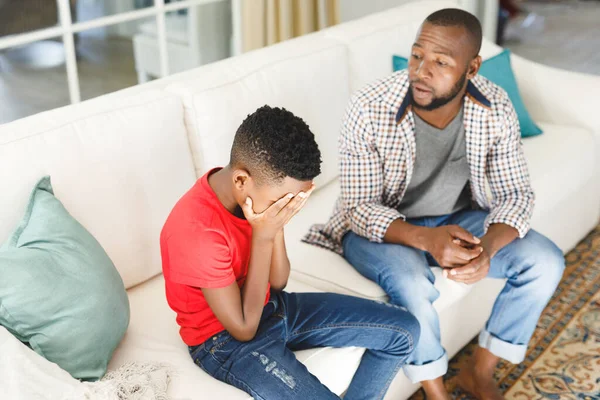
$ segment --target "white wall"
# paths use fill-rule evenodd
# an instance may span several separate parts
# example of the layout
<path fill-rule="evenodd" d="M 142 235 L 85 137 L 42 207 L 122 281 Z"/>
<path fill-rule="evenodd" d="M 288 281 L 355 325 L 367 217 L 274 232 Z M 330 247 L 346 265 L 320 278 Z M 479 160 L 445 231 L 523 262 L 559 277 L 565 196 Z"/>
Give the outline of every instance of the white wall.
<path fill-rule="evenodd" d="M 383 11 L 387 9 L 395 7 L 402 4 L 416 0 L 340 0 L 340 22 L 346 22 L 352 20 L 377 12 Z"/>
<path fill-rule="evenodd" d="M 345 22 L 401 5 L 413 1 L 420 1 L 418 0 L 340 0 L 340 22 Z M 457 0 L 458 5 L 462 8 L 472 13 L 478 17 L 482 23 L 484 36 L 490 40 L 495 41 L 498 9 L 498 0 Z"/>

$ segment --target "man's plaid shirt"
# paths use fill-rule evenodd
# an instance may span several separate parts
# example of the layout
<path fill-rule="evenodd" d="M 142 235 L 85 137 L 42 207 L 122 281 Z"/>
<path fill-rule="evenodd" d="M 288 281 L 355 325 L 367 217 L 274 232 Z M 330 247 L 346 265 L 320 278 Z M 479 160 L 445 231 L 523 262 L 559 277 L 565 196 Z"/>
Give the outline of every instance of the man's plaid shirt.
<path fill-rule="evenodd" d="M 405 69 L 368 86 L 353 96 L 347 109 L 339 142 L 341 194 L 337 201 L 333 215 L 327 223 L 313 226 L 303 241 L 329 249 L 342 255 L 342 238 L 350 230 L 374 242 L 382 242 L 387 229 L 394 220 L 404 217 L 398 210 L 413 173 L 416 148 L 414 116 L 411 107 L 408 73 Z M 514 227 L 522 239 L 528 231 L 534 204 L 534 196 L 522 147 L 519 124 L 514 108 L 505 91 L 480 75 L 469 81 L 464 102 L 464 122 L 467 158 L 470 166 L 470 187 L 474 203 L 483 209 L 490 211 L 485 227 L 495 223 L 503 223 Z M 491 189 L 491 199 L 486 193 L 486 181 Z"/>

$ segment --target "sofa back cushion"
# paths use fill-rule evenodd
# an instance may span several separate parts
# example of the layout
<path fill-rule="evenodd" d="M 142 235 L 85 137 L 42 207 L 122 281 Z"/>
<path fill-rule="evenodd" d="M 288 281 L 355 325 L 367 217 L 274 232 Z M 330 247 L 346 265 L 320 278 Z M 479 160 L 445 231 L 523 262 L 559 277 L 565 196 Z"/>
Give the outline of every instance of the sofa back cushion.
<path fill-rule="evenodd" d="M 183 109 L 180 99 L 172 95 L 152 91 L 126 97 L 117 94 L 40 114 L 0 126 L 0 185 L 2 192 L 0 199 L 0 243 L 5 241 L 23 215 L 31 189 L 42 176 L 51 175 L 55 194 L 70 212 L 100 243 L 116 266 L 127 288 L 145 281 L 161 272 L 160 252 L 158 242 L 159 234 L 166 217 L 177 200 L 196 181 L 183 120 Z"/>
<path fill-rule="evenodd" d="M 348 81 L 346 49 L 342 44 L 326 39 L 322 33 L 315 33 L 219 62 L 182 74 L 177 82 L 167 87 L 167 90 L 184 98 L 185 116 L 198 177 L 213 167 L 226 165 L 229 161 L 230 149 L 237 129 L 245 117 L 261 106 L 267 104 L 273 107 L 284 107 L 307 122 L 316 137 L 323 157 L 322 174 L 316 179 L 317 186 L 323 186 L 337 177 L 338 173 L 337 143 L 344 111 L 350 95 Z"/>

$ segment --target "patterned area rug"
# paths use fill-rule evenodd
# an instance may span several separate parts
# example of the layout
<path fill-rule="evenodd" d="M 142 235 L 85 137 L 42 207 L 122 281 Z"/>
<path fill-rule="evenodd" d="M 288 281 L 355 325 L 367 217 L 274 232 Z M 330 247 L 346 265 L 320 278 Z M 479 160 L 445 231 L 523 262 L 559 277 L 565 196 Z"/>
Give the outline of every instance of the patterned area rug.
<path fill-rule="evenodd" d="M 582 242 L 566 256 L 567 266 L 562 282 L 541 317 L 528 348 L 526 359 L 522 364 L 516 365 L 501 361 L 496 372 L 496 379 L 507 399 L 532 400 L 550 399 L 555 400 L 600 399 L 600 225 Z M 451 360 L 445 384 L 454 399 L 466 400 L 471 398 L 456 385 L 456 377 L 461 367 L 470 360 L 476 341 L 474 340 Z M 424 399 L 423 393 L 421 389 L 411 399 Z"/>

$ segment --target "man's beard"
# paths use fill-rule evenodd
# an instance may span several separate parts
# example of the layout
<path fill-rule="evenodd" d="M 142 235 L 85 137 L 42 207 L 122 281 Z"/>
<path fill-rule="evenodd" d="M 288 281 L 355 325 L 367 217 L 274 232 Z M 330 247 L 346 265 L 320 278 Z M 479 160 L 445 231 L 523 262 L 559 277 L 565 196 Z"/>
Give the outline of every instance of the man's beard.
<path fill-rule="evenodd" d="M 415 108 L 427 111 L 432 111 L 441 107 L 447 104 L 458 96 L 462 89 L 466 81 L 467 72 L 466 70 L 461 77 L 456 83 L 448 94 L 444 96 L 440 97 L 434 97 L 429 104 L 424 106 L 417 103 L 411 95 L 411 105 Z M 410 88 L 412 95 L 412 82 Z"/>

